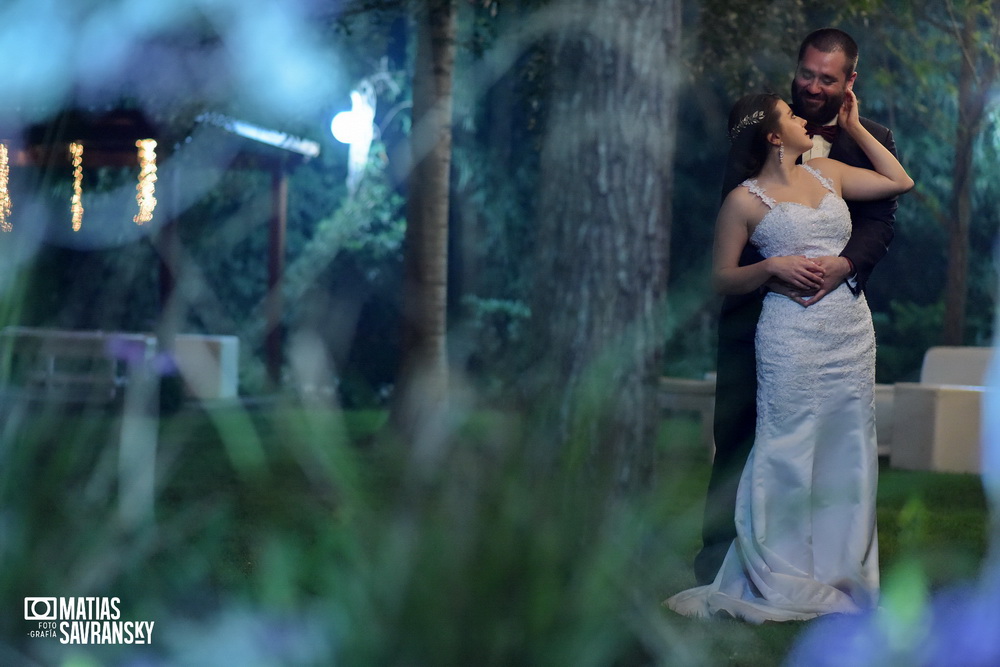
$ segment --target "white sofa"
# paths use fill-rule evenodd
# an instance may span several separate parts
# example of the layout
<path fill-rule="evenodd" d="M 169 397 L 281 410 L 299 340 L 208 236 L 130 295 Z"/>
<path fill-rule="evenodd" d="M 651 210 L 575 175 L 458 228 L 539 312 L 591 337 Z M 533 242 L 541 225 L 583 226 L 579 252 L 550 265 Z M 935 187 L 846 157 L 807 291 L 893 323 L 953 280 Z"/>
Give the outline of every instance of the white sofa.
<path fill-rule="evenodd" d="M 226 335 L 178 334 L 174 337 L 174 350 L 177 364 L 184 381 L 187 395 L 203 400 L 226 399 L 233 399 L 237 397 L 238 383 L 239 337 Z"/>
<path fill-rule="evenodd" d="M 890 457 L 893 432 L 893 414 L 895 390 L 895 386 L 891 384 L 875 384 L 875 417 L 876 423 L 878 456 L 886 458 Z"/>
<path fill-rule="evenodd" d="M 890 464 L 899 469 L 971 473 L 980 473 L 982 469 L 981 425 L 983 400 L 986 390 L 986 374 L 995 350 L 990 347 L 932 347 L 925 353 L 919 383 L 896 383 L 893 401 Z"/>
<path fill-rule="evenodd" d="M 696 412 L 699 416 L 701 432 L 701 440 L 708 450 L 710 459 L 714 456 L 714 438 L 713 431 L 716 379 L 714 373 L 708 373 L 703 380 L 671 377 L 660 377 L 659 400 L 660 409 L 667 413 L 682 412 Z"/>

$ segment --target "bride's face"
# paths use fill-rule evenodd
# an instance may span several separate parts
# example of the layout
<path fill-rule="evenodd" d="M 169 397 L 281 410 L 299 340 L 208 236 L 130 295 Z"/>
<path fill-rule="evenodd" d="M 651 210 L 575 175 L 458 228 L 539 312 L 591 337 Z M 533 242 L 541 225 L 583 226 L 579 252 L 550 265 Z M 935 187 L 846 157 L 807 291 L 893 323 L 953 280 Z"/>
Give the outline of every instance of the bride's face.
<path fill-rule="evenodd" d="M 779 100 L 775 107 L 775 111 L 778 115 L 778 123 L 775 133 L 785 147 L 786 151 L 796 151 L 800 154 L 813 147 L 812 140 L 805 130 L 806 120 L 793 114 L 791 108 L 783 100 Z"/>

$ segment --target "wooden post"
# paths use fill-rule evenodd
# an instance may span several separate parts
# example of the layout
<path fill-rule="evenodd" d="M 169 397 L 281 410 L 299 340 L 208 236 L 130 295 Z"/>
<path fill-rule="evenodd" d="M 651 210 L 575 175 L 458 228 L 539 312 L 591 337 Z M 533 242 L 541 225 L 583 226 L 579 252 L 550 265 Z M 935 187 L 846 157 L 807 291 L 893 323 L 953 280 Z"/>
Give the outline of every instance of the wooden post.
<path fill-rule="evenodd" d="M 281 371 L 283 358 L 282 345 L 282 321 L 283 307 L 282 288 L 287 220 L 288 179 L 283 163 L 279 163 L 272 173 L 272 212 L 269 227 L 268 291 L 266 309 L 267 316 L 266 343 L 266 361 L 268 376 L 273 388 L 278 388 L 281 383 Z"/>
<path fill-rule="evenodd" d="M 179 241 L 177 235 L 176 220 L 172 218 L 162 226 L 153 239 L 153 244 L 156 249 L 159 261 L 159 300 L 161 315 L 171 302 L 177 283 L 177 276 L 179 257 L 178 247 Z"/>

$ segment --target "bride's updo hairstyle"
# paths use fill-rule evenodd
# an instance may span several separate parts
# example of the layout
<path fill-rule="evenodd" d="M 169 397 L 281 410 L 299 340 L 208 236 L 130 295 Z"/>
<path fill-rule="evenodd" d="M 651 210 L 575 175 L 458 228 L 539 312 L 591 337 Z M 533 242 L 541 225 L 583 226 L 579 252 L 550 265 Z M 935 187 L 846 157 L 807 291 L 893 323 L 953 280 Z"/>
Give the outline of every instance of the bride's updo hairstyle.
<path fill-rule="evenodd" d="M 781 99 L 778 95 L 766 93 L 746 95 L 736 102 L 729 113 L 728 134 L 731 145 L 725 173 L 722 197 L 746 179 L 756 176 L 762 168 L 772 147 L 767 138 L 768 134 L 778 129 L 779 119 L 776 109 L 777 102 Z"/>

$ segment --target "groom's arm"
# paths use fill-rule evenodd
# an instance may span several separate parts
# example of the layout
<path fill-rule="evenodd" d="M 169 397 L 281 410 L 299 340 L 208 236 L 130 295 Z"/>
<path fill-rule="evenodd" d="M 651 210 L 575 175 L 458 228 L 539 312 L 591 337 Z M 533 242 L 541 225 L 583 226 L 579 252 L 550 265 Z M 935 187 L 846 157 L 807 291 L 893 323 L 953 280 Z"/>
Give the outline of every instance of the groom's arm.
<path fill-rule="evenodd" d="M 885 256 L 889 244 L 893 238 L 897 198 L 866 202 L 848 201 L 852 219 L 852 235 L 840 256 L 850 261 L 854 279 L 849 282 L 850 289 L 856 294 L 863 290 L 874 267 Z M 868 123 L 868 129 L 896 156 L 896 148 L 892 132 L 886 128 L 873 123 Z M 855 156 L 858 161 L 853 165 L 871 169 L 871 164 L 863 153 Z M 846 155 L 844 162 L 852 164 Z M 854 147 L 859 154 L 861 150 Z"/>
<path fill-rule="evenodd" d="M 863 290 L 874 267 L 884 256 L 893 237 L 897 198 L 873 201 L 848 201 L 853 226 L 851 236 L 840 256 L 814 258 L 824 269 L 824 285 L 813 297 L 794 299 L 803 305 L 813 305 L 845 281 L 852 292 L 857 295 Z M 850 165 L 870 169 L 874 167 L 859 146 L 844 135 L 831 151 L 830 157 Z M 896 156 L 896 149 L 891 130 L 866 119 L 861 119 L 867 129 Z"/>

